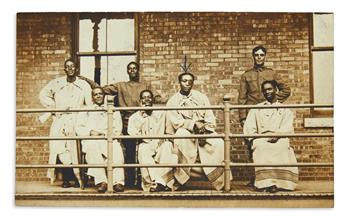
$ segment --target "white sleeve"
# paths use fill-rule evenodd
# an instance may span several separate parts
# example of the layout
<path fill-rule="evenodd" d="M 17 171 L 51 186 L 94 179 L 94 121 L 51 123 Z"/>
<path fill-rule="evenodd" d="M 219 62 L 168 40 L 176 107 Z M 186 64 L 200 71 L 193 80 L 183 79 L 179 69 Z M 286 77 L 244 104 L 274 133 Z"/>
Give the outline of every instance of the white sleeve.
<path fill-rule="evenodd" d="M 121 116 L 119 111 L 115 111 L 113 114 L 113 134 L 114 136 L 118 136 L 122 134 L 123 125 Z"/>
<path fill-rule="evenodd" d="M 294 116 L 293 112 L 289 109 L 285 109 L 284 112 L 282 121 L 278 130 L 278 132 L 283 133 L 293 133 L 294 131 L 293 124 Z"/>
<path fill-rule="evenodd" d="M 44 87 L 42 89 L 39 94 L 39 98 L 41 105 L 47 108 L 55 108 L 55 100 L 54 96 L 56 92 L 55 92 L 54 88 L 55 84 L 56 84 L 54 80 L 52 80 Z"/>
<path fill-rule="evenodd" d="M 142 127 L 145 121 L 144 118 L 140 118 L 140 114 L 139 116 L 138 113 L 134 113 L 134 114 L 130 116 L 128 123 L 128 128 L 127 130 L 129 135 L 135 136 L 138 135 L 142 135 Z"/>
<path fill-rule="evenodd" d="M 175 130 L 179 129 L 180 128 L 184 128 L 190 131 L 193 131 L 193 128 L 195 124 L 195 121 L 190 119 L 184 119 L 184 117 L 176 110 L 168 110 L 167 113 L 167 122 L 171 124 Z M 167 104 L 167 106 L 175 106 L 175 105 L 170 99 Z M 166 132 L 169 134 L 171 134 L 171 132 Z"/>
<path fill-rule="evenodd" d="M 256 117 L 255 113 L 256 111 L 255 109 L 251 109 L 248 113 L 247 117 L 244 124 L 243 129 L 244 134 L 257 134 L 258 132 Z M 253 138 L 248 138 L 248 140 L 253 140 Z"/>
<path fill-rule="evenodd" d="M 79 112 L 77 116 L 76 132 L 78 136 L 89 136 L 90 134 L 90 130 L 91 130 L 87 123 L 88 123 L 88 113 L 86 112 Z"/>

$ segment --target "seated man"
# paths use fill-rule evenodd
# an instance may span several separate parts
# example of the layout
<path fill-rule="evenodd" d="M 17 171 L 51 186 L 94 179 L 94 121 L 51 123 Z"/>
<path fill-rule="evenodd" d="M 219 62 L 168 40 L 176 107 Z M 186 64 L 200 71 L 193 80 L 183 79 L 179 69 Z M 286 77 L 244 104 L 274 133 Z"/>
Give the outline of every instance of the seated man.
<path fill-rule="evenodd" d="M 212 110 L 201 110 L 196 109 L 192 110 L 171 110 L 167 111 L 167 133 L 179 136 L 187 136 L 195 134 L 216 134 L 215 129 L 216 120 Z M 203 164 L 219 164 L 223 162 L 224 158 L 224 141 L 218 138 L 200 139 L 193 139 L 188 138 L 184 139 L 174 139 L 174 152 L 176 152 L 178 157 L 178 163 L 195 163 L 200 161 Z M 184 71 L 178 78 L 180 85 L 180 91 L 178 92 L 169 99 L 167 106 L 193 107 L 204 106 L 209 106 L 210 104 L 207 96 L 198 91 L 192 89 L 194 81 L 194 75 Z M 224 167 L 202 167 L 202 173 L 204 173 L 215 189 L 220 190 L 224 187 Z M 175 173 L 175 177 L 179 184 L 182 185 L 186 183 L 190 178 L 191 174 L 191 167 L 178 167 Z"/>
<path fill-rule="evenodd" d="M 129 118 L 128 127 L 128 134 L 134 136 L 145 136 L 164 135 L 165 131 L 165 111 L 157 111 L 147 110 L 145 111 L 138 111 Z M 139 144 L 138 153 L 139 164 L 153 164 L 157 163 L 166 164 L 177 164 L 177 156 L 172 153 L 172 144 L 170 141 L 162 139 L 142 139 Z M 171 191 L 174 183 L 172 168 L 140 168 L 142 177 L 142 187 L 144 191 L 156 192 L 163 191 Z M 143 90 L 140 94 L 140 102 L 141 106 L 146 106 L 151 107 L 153 103 L 153 93 L 149 90 Z"/>
<path fill-rule="evenodd" d="M 81 136 L 107 136 L 107 114 L 104 112 L 82 112 L 78 114 L 77 134 Z M 107 140 L 82 140 L 82 148 L 86 155 L 86 160 L 88 164 L 101 164 L 106 163 L 107 155 Z M 98 192 L 106 193 L 107 187 L 107 178 L 105 168 L 88 168 L 88 175 L 94 177 Z M 103 89 L 100 87 L 95 87 L 92 91 L 92 99 L 94 104 L 88 108 L 93 109 L 100 109 L 105 108 L 104 101 L 105 95 Z M 114 168 L 113 173 L 113 184 L 114 192 L 124 192 L 124 168 Z M 124 164 L 124 159 L 122 149 L 120 144 L 117 140 L 113 140 L 113 164 Z M 113 136 L 117 136 L 121 134 L 122 128 L 122 123 L 120 113 L 117 111 L 113 113 Z"/>
<path fill-rule="evenodd" d="M 247 118 L 244 125 L 244 132 L 245 134 L 286 133 L 293 133 L 293 114 L 291 110 L 284 108 L 274 108 L 270 109 L 251 109 L 248 114 Z M 253 152 L 253 162 L 260 164 L 292 164 L 297 163 L 293 150 L 290 146 L 288 138 L 272 137 L 274 138 L 261 138 L 251 139 Z M 296 188 L 298 179 L 298 167 L 255 167 L 255 186 L 259 191 L 276 192 L 280 190 L 293 190 Z M 272 80 L 262 82 L 261 88 L 266 101 L 258 104 L 259 105 L 276 105 L 280 104 L 277 99 L 277 82 Z"/>

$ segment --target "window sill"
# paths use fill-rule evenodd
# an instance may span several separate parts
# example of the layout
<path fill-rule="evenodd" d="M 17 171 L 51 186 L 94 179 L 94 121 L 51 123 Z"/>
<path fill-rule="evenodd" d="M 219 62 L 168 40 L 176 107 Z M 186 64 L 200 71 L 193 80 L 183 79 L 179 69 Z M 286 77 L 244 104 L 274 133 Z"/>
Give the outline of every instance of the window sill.
<path fill-rule="evenodd" d="M 304 118 L 304 127 L 307 128 L 333 128 L 334 126 L 333 118 Z"/>

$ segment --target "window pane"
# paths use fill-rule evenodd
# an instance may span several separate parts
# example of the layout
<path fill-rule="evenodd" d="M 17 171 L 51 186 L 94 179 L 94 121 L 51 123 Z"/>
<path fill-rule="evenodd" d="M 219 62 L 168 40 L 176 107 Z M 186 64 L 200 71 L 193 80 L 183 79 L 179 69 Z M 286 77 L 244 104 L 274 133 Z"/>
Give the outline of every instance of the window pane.
<path fill-rule="evenodd" d="M 95 65 L 95 61 L 94 57 L 80 57 L 80 75 L 88 78 L 94 80 L 94 73 Z"/>
<path fill-rule="evenodd" d="M 316 47 L 329 46 L 333 46 L 334 44 L 334 35 L 333 18 L 333 14 L 314 14 L 313 18 L 314 40 L 314 46 Z"/>
<path fill-rule="evenodd" d="M 136 61 L 134 56 L 111 56 L 107 57 L 102 57 L 101 62 L 101 67 L 102 65 L 101 72 L 101 85 L 105 85 L 107 84 L 114 83 L 122 81 L 128 81 L 129 79 L 127 72 L 127 64 L 132 61 Z M 107 60 L 108 57 L 108 62 Z"/>
<path fill-rule="evenodd" d="M 108 20 L 108 39 L 107 43 L 108 51 L 133 51 L 134 49 L 134 19 L 112 19 Z"/>
<path fill-rule="evenodd" d="M 103 18 L 98 25 L 97 33 L 98 43 L 98 51 L 134 51 L 134 19 L 111 19 L 107 20 Z M 80 31 L 79 38 L 79 52 L 93 52 L 94 50 L 93 46 L 94 30 L 93 28 L 95 23 L 92 22 L 91 19 L 84 19 L 80 20 L 79 27 Z"/>
<path fill-rule="evenodd" d="M 93 45 L 93 28 L 92 30 L 93 24 L 90 19 L 83 19 L 85 20 L 80 20 L 79 25 L 79 51 L 84 52 L 92 52 L 93 50 L 92 43 Z"/>
<path fill-rule="evenodd" d="M 333 51 L 320 51 L 318 52 L 313 52 L 313 75 L 314 99 L 314 103 L 333 103 L 334 87 L 334 72 L 333 68 L 334 58 Z"/>
<path fill-rule="evenodd" d="M 94 27 L 95 23 L 92 22 L 91 19 L 82 19 L 84 20 L 80 20 L 79 27 L 79 51 L 82 52 L 94 52 L 96 48 L 99 51 L 106 51 L 106 19 L 102 19 L 97 26 L 98 27 L 96 36 L 98 40 L 97 42 L 98 46 L 93 46 L 94 32 Z"/>
<path fill-rule="evenodd" d="M 102 56 L 101 59 L 101 84 L 102 86 L 110 83 L 114 83 L 122 81 L 127 81 L 129 80 L 127 72 L 127 64 L 132 61 L 135 61 L 135 56 L 108 56 L 110 57 Z M 93 57 L 80 57 L 80 75 L 84 76 L 90 79 L 94 80 L 95 58 Z"/>

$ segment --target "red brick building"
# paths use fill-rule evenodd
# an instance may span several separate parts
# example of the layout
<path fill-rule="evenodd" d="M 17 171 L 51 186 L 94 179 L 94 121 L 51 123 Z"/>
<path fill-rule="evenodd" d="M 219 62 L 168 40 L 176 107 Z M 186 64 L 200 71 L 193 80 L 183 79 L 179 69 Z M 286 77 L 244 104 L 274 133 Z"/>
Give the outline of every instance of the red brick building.
<path fill-rule="evenodd" d="M 136 58 L 140 64 L 140 71 L 142 80 L 150 82 L 154 89 L 166 97 L 173 95 L 179 87 L 177 77 L 181 70 L 180 65 L 186 54 L 191 65 L 191 71 L 196 77 L 195 88 L 208 95 L 212 105 L 222 104 L 222 99 L 225 94 L 231 94 L 231 104 L 237 104 L 240 76 L 246 70 L 252 67 L 251 49 L 257 45 L 264 45 L 268 50 L 266 64 L 282 74 L 292 89 L 292 94 L 286 103 L 291 104 L 301 104 L 317 102 L 315 80 L 315 63 L 312 56 L 314 51 L 332 50 L 332 47 L 315 47 L 315 27 L 312 13 L 218 13 L 214 12 L 164 13 L 143 12 L 145 13 L 21 13 L 17 14 L 17 40 L 16 101 L 17 109 L 41 108 L 38 98 L 39 91 L 51 80 L 64 75 L 63 68 L 64 60 L 69 57 L 82 59 L 85 54 L 80 50 L 84 35 L 80 21 L 92 18 L 91 22 L 97 23 L 97 19 L 132 19 L 133 41 L 133 54 L 126 50 L 108 50 L 109 54 L 119 54 Z M 292 138 L 291 142 L 299 162 L 333 162 L 333 138 Z M 43 164 L 48 162 L 48 141 L 16 141 L 16 164 Z M 315 124 L 311 127 L 306 123 L 316 117 L 332 117 L 332 113 L 323 110 L 319 112 L 311 109 L 295 109 L 296 116 L 294 124 L 296 132 L 333 132 L 333 127 Z M 51 122 L 38 123 L 38 113 L 32 114 L 17 114 L 17 136 L 48 136 Z M 300 168 L 300 180 L 333 180 L 333 168 Z M 232 162 L 248 162 L 247 152 L 242 139 L 231 139 L 231 158 Z M 46 169 L 16 169 L 16 180 L 46 180 Z M 239 124 L 237 111 L 231 111 L 231 127 L 233 133 L 243 133 Z M 252 172 L 243 168 L 232 168 L 233 174 L 237 180 L 247 179 Z M 222 132 L 223 124 L 222 112 L 217 111 L 218 132 Z M 97 45 L 91 40 L 89 48 L 102 50 L 102 44 Z M 106 45 L 110 45 L 109 41 L 118 41 L 110 36 Z M 98 29 L 102 30 L 102 23 L 99 23 Z"/>

